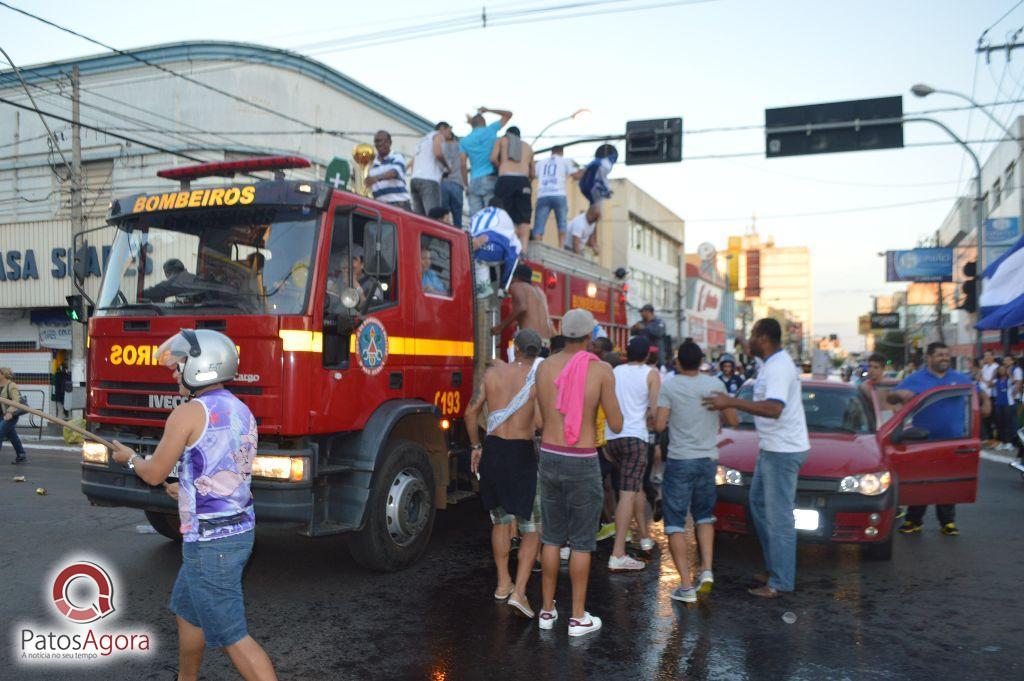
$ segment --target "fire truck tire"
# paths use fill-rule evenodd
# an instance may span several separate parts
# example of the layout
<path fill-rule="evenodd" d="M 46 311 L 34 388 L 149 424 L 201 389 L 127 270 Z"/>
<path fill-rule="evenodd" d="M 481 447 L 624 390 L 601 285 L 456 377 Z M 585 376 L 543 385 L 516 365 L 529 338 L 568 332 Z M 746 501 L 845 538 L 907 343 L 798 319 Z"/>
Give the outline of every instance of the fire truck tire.
<path fill-rule="evenodd" d="M 180 521 L 178 515 L 155 511 L 146 510 L 145 515 L 151 526 L 160 534 L 168 538 L 178 542 L 182 541 L 182 536 L 180 532 Z"/>
<path fill-rule="evenodd" d="M 434 501 L 434 477 L 427 453 L 421 445 L 405 440 L 394 440 L 386 445 L 380 457 L 381 464 L 374 478 L 366 509 L 366 520 L 364 528 L 350 536 L 349 547 L 353 558 L 364 567 L 377 571 L 392 572 L 408 567 L 419 559 L 429 542 L 436 511 Z"/>

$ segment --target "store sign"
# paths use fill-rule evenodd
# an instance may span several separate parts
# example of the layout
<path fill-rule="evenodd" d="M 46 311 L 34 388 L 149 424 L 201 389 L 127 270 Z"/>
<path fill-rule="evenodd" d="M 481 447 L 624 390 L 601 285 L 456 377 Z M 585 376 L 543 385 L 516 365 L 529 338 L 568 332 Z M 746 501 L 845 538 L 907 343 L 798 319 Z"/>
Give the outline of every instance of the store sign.
<path fill-rule="evenodd" d="M 900 281 L 923 282 L 952 282 L 953 250 L 950 248 L 919 248 L 914 250 L 887 251 L 887 273 L 886 280 L 890 282 Z"/>
<path fill-rule="evenodd" d="M 900 317 L 899 313 L 871 313 L 870 318 L 871 329 L 900 329 Z"/>
<path fill-rule="evenodd" d="M 14 282 L 33 279 L 40 280 L 38 261 L 35 250 L 30 248 L 23 250 L 14 250 L 0 251 L 0 282 Z M 89 246 L 82 252 L 84 269 L 87 277 L 100 277 L 105 269 L 110 257 L 111 247 L 107 244 L 99 249 L 95 246 Z M 74 254 L 72 249 L 58 247 L 50 249 L 49 272 L 50 278 L 59 280 L 71 275 L 74 264 Z M 147 275 L 152 272 L 152 261 L 147 259 Z M 147 250 L 152 250 L 148 243 Z"/>
<path fill-rule="evenodd" d="M 38 327 L 39 344 L 41 347 L 60 350 L 72 350 L 72 328 L 70 324 L 59 326 L 42 326 Z"/>
<path fill-rule="evenodd" d="M 1020 223 L 1018 217 L 991 218 L 985 221 L 984 242 L 986 247 L 992 246 L 1011 245 L 1019 239 L 1020 235 Z"/>

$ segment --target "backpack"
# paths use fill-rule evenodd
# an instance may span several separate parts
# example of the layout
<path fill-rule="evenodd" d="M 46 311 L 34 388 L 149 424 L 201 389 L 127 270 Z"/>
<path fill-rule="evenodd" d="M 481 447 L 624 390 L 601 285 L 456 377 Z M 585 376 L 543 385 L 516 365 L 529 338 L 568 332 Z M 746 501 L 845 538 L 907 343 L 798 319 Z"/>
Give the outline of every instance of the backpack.
<path fill-rule="evenodd" d="M 592 200 L 592 192 L 595 184 L 599 165 L 600 165 L 600 159 L 593 159 L 586 167 L 579 181 L 579 189 L 588 200 Z"/>

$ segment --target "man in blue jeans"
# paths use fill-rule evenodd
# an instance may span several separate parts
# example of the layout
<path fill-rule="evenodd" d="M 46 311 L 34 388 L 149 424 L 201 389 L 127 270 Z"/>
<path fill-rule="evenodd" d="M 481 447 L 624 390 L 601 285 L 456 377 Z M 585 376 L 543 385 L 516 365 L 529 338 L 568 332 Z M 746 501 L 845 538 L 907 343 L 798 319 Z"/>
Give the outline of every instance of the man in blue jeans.
<path fill-rule="evenodd" d="M 702 406 L 701 399 L 714 394 L 727 395 L 725 385 L 718 379 L 699 371 L 705 355 L 696 343 L 687 340 L 678 349 L 679 372 L 664 382 L 658 396 L 655 429 L 659 432 L 669 429 L 670 435 L 662 485 L 662 504 L 664 515 L 664 531 L 669 539 L 669 547 L 682 584 L 671 592 L 670 598 L 685 602 L 696 602 L 698 591 L 708 594 L 714 582 L 712 563 L 715 519 L 713 512 L 716 501 L 717 445 L 720 420 L 731 426 L 738 425 L 738 417 L 734 409 L 726 408 L 719 414 Z M 687 510 L 693 514 L 701 563 L 696 590 L 690 580 L 685 533 Z"/>
<path fill-rule="evenodd" d="M 481 106 L 475 115 L 466 117 L 473 130 L 460 141 L 460 149 L 466 156 L 470 165 L 470 179 L 467 193 L 471 217 L 488 205 L 494 194 L 495 185 L 497 181 L 497 171 L 491 162 L 491 154 L 499 132 L 511 119 L 512 112 L 504 110 L 496 110 Z M 483 113 L 497 113 L 501 119 L 487 125 Z"/>
<path fill-rule="evenodd" d="M 775 319 L 765 318 L 758 321 L 752 330 L 748 348 L 758 361 L 758 370 L 753 389 L 753 401 L 718 394 L 704 399 L 705 406 L 715 409 L 735 408 L 753 415 L 760 442 L 760 453 L 756 464 L 749 494 L 750 510 L 761 545 L 768 574 L 766 585 L 748 590 L 752 595 L 765 598 L 776 598 L 783 592 L 792 592 L 795 587 L 796 557 L 796 532 L 793 513 L 799 471 L 806 459 L 810 449 L 798 371 L 791 357 L 782 349 L 780 324 Z"/>
<path fill-rule="evenodd" d="M 571 177 L 578 180 L 582 172 L 574 161 L 564 157 L 564 149 L 561 145 L 552 148 L 550 158 L 535 162 L 535 175 L 537 179 L 537 196 L 534 225 L 531 236 L 531 240 L 542 240 L 544 235 L 549 215 L 554 211 L 559 237 L 559 243 L 564 242 L 567 228 L 567 216 L 568 206 L 566 190 L 566 178 Z"/>

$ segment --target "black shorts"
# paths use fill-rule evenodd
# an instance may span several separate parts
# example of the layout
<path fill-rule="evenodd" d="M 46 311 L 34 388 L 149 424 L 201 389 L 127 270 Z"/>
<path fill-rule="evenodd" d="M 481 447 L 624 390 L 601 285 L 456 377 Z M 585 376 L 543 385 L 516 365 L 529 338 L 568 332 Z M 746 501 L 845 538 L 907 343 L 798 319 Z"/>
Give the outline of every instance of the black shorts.
<path fill-rule="evenodd" d="M 503 202 L 504 208 L 516 225 L 525 224 L 532 222 L 532 190 L 529 178 L 517 175 L 498 176 L 494 191 L 495 196 Z"/>

